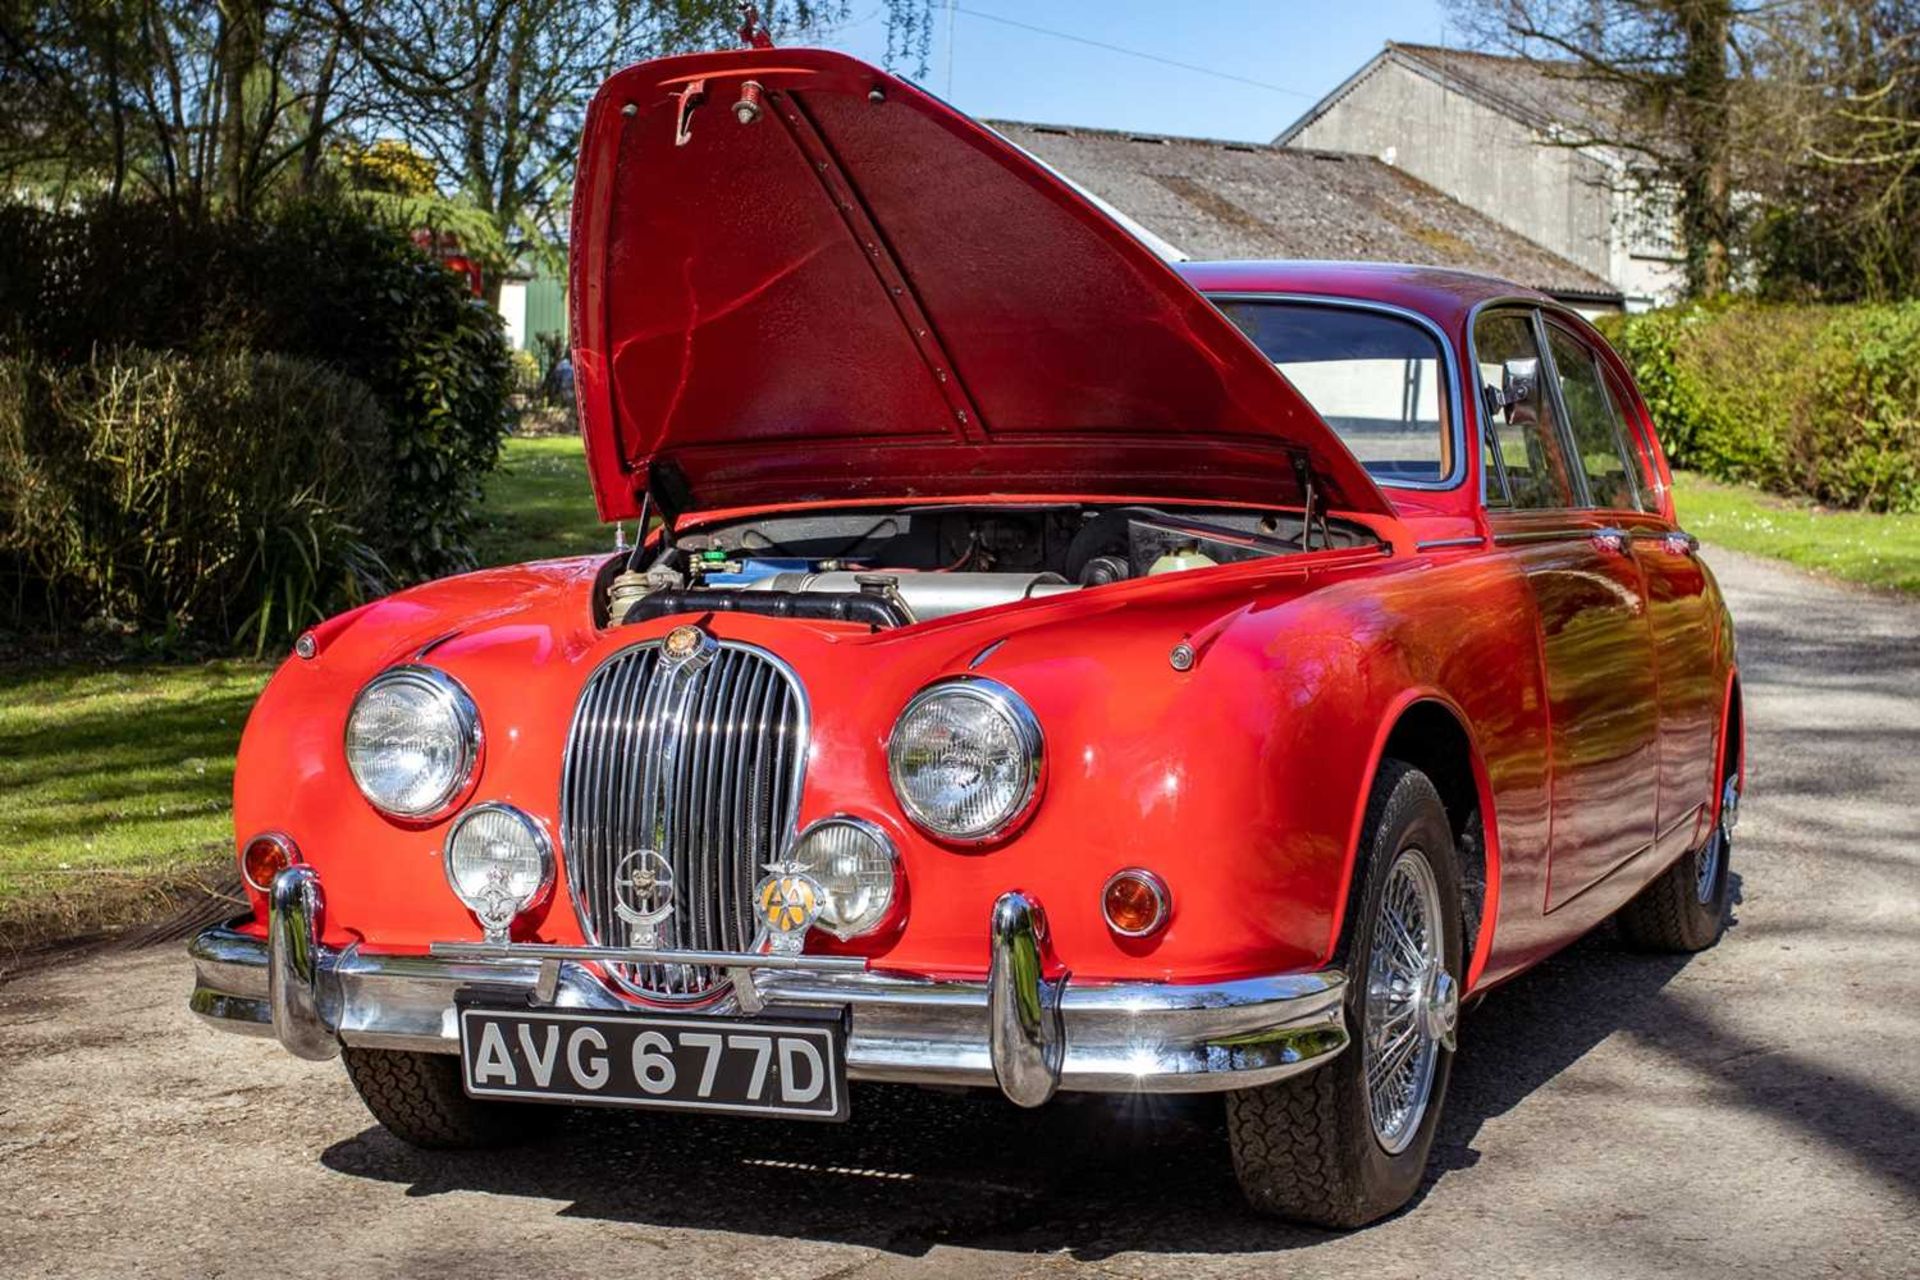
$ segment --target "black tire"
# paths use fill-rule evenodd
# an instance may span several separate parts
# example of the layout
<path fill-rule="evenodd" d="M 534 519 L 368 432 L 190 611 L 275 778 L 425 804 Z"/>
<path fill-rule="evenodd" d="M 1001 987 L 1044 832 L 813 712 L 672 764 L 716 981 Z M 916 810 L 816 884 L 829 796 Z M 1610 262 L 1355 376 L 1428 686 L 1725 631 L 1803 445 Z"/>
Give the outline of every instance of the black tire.
<path fill-rule="evenodd" d="M 1712 947 L 1723 934 L 1730 904 L 1730 862 L 1733 849 L 1732 834 L 1723 799 L 1722 813 L 1703 845 L 1681 857 L 1616 914 L 1622 940 L 1635 949 L 1657 953 L 1693 953 Z"/>
<path fill-rule="evenodd" d="M 1399 761 L 1386 761 L 1371 792 L 1357 871 L 1363 886 L 1350 903 L 1339 960 L 1347 975 L 1346 1018 L 1353 1042 L 1329 1063 L 1269 1085 L 1227 1095 L 1228 1134 L 1236 1173 L 1248 1201 L 1256 1210 L 1298 1223 L 1333 1229 L 1361 1227 L 1404 1206 L 1420 1186 L 1450 1076 L 1453 1051 L 1436 1043 L 1433 1075 L 1424 1113 L 1406 1146 L 1394 1154 L 1377 1138 L 1370 1112 L 1365 1051 L 1367 1000 L 1375 928 L 1390 871 L 1404 850 L 1424 853 L 1438 891 L 1445 970 L 1457 982 L 1463 974 L 1459 867 L 1445 807 L 1427 775 Z"/>
<path fill-rule="evenodd" d="M 509 1145 L 535 1137 L 550 1125 L 556 1113 L 537 1105 L 482 1101 L 468 1097 L 461 1086 L 459 1057 L 447 1054 L 343 1047 L 342 1055 L 350 1080 L 373 1117 L 394 1136 L 414 1147 L 445 1150 L 480 1149 Z"/>

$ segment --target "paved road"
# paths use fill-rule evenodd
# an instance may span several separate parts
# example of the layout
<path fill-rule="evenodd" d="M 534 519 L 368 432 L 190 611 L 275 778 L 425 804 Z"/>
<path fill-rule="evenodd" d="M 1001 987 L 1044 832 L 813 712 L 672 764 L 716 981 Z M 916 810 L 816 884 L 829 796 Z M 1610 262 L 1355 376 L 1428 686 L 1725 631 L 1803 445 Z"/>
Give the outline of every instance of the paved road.
<path fill-rule="evenodd" d="M 858 1092 L 848 1127 L 770 1127 L 596 1113 L 570 1118 L 558 1141 L 511 1158 L 420 1155 L 372 1128 L 336 1064 L 301 1064 L 264 1043 L 207 1032 L 186 1015 L 187 969 L 176 947 L 100 957 L 0 987 L 0 1271 L 9 1276 L 256 1275 L 269 1265 L 331 1276 L 994 1276 L 1423 1275 L 1920 1275 L 1920 852 L 1911 804 L 1920 797 L 1920 607 L 1843 590 L 1727 553 L 1712 555 L 1741 624 L 1750 704 L 1752 770 L 1735 865 L 1741 879 L 1737 923 L 1720 948 L 1687 962 L 1631 956 L 1597 936 L 1494 996 L 1470 1017 L 1431 1181 L 1409 1212 L 1344 1238 L 1287 1229 L 1242 1213 L 1213 1109 L 1068 1104 L 1030 1115 L 990 1100 L 893 1090 Z"/>

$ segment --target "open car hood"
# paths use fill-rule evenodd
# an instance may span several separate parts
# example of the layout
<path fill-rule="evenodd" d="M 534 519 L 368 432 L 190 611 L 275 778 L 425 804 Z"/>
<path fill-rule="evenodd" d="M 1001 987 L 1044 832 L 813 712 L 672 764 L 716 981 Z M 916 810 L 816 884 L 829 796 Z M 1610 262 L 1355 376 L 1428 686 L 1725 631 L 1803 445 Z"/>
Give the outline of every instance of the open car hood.
<path fill-rule="evenodd" d="M 1299 505 L 1310 482 L 1318 503 L 1348 512 L 1389 512 L 1387 501 L 1330 429 L 1244 335 L 1138 239 L 1040 163 L 983 126 L 901 80 L 842 54 L 812 49 L 749 49 L 655 60 L 616 73 L 594 98 L 585 132 L 574 207 L 572 302 L 576 389 L 599 510 L 605 520 L 636 516 L 646 493 L 666 513 L 822 501 L 1016 495 L 1156 498 Z"/>

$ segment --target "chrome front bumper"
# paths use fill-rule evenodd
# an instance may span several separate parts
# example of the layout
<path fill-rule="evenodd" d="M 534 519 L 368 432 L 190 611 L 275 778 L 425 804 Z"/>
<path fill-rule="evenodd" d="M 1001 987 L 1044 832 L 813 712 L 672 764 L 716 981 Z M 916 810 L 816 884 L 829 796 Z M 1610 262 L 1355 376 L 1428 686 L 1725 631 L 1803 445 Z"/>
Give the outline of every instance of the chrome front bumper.
<path fill-rule="evenodd" d="M 1044 976 L 1044 916 L 1037 903 L 1011 891 L 996 903 L 989 926 L 993 961 L 986 982 L 936 981 L 870 970 L 857 958 L 736 955 L 701 958 L 730 968 L 736 990 L 707 1011 L 737 1013 L 768 1006 L 849 1009 L 848 1071 L 855 1080 L 998 1087 L 1017 1104 L 1038 1106 L 1060 1091 L 1161 1093 L 1230 1090 L 1267 1083 L 1313 1067 L 1345 1047 L 1344 976 L 1334 970 L 1202 984 L 1142 983 L 1084 984 Z M 588 966 L 592 961 L 649 955 L 618 948 L 437 943 L 430 955 L 387 955 L 320 945 L 321 889 L 310 867 L 284 870 L 273 886 L 267 940 L 220 925 L 202 932 L 189 947 L 197 970 L 191 1010 L 221 1029 L 277 1037 L 288 1051 L 310 1060 L 334 1057 L 341 1045 L 454 1053 L 458 1050 L 454 993 L 465 986 L 521 996 L 538 1006 L 633 1012 L 637 1006 L 614 994 Z"/>

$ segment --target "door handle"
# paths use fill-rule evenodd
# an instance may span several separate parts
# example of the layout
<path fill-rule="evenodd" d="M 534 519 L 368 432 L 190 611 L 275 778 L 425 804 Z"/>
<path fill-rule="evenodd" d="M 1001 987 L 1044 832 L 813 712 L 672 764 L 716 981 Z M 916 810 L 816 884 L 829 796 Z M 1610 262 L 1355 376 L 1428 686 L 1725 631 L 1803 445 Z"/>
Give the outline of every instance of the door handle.
<path fill-rule="evenodd" d="M 1675 530 L 1667 533 L 1662 538 L 1663 548 L 1668 554 L 1691 557 L 1696 553 L 1700 541 L 1693 535 L 1684 531 Z"/>
<path fill-rule="evenodd" d="M 1613 555 L 1626 555 L 1630 545 L 1629 536 L 1623 529 L 1608 527 L 1595 530 L 1591 535 L 1591 541 L 1596 548 L 1605 553 Z"/>

